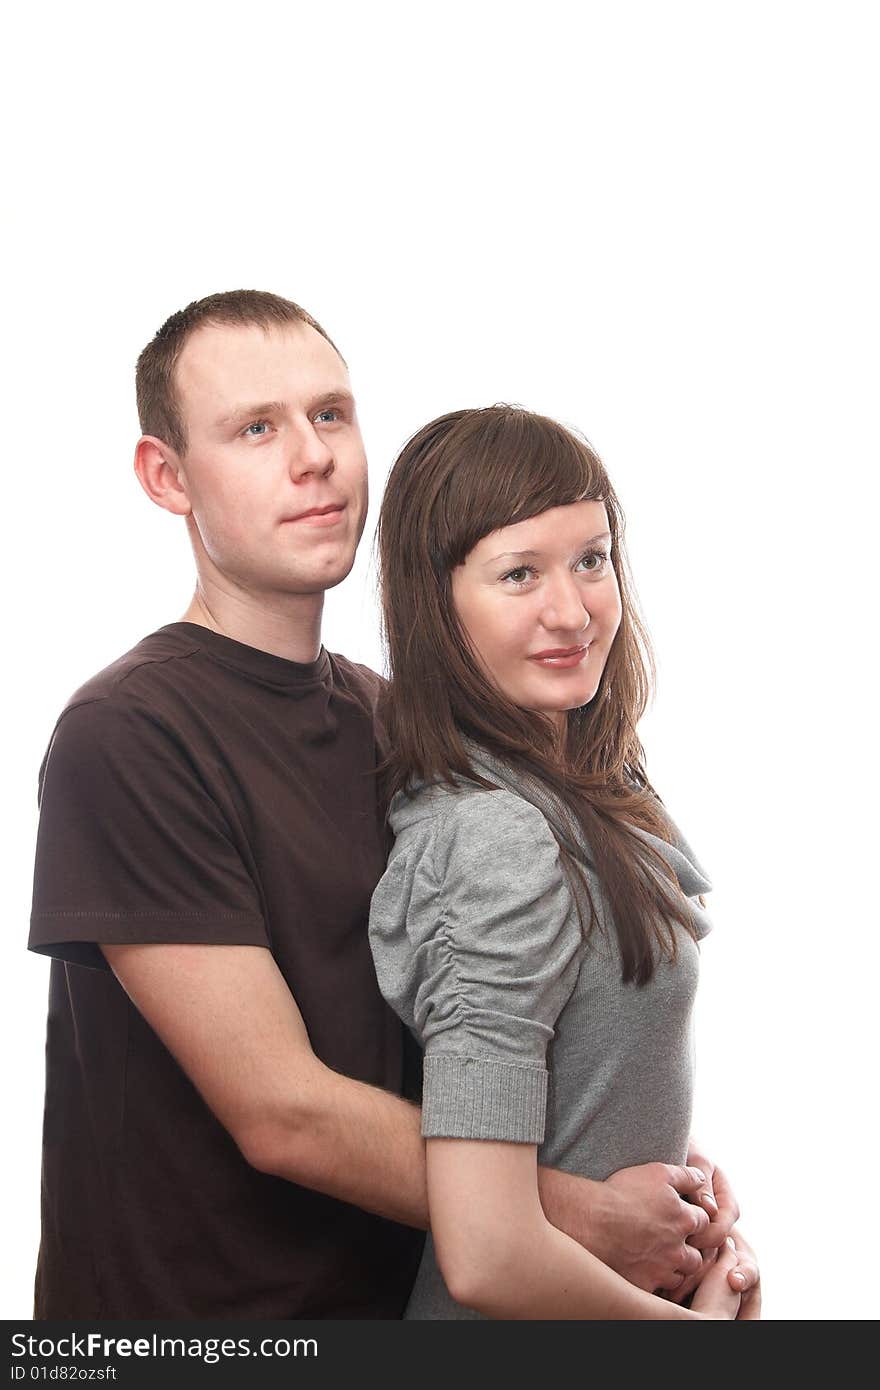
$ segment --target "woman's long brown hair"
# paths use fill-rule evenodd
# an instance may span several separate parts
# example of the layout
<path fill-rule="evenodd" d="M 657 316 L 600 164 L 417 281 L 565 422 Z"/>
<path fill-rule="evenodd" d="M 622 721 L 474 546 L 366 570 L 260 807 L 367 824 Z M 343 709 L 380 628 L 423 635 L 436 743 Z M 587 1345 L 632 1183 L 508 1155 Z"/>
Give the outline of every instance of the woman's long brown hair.
<path fill-rule="evenodd" d="M 386 798 L 417 782 L 455 784 L 458 778 L 476 780 L 464 740 L 471 739 L 506 763 L 538 778 L 579 822 L 610 907 L 621 954 L 623 980 L 642 984 L 651 978 L 659 953 L 675 958 L 674 920 L 693 936 L 691 914 L 667 863 L 632 827 L 670 839 L 670 827 L 646 775 L 637 726 L 648 701 L 654 669 L 647 634 L 637 612 L 622 545 L 625 520 L 602 463 L 590 445 L 557 422 L 513 406 L 495 406 L 449 413 L 429 423 L 407 442 L 391 470 L 381 509 L 378 535 L 384 632 L 391 676 L 383 713 L 392 751 L 383 767 Z M 621 594 L 622 618 L 594 699 L 569 713 L 564 741 L 547 716 L 513 705 L 483 671 L 457 618 L 451 591 L 451 575 L 483 536 L 554 507 L 584 500 L 604 502 L 612 539 L 611 557 Z M 588 932 L 598 919 L 581 869 L 560 844 L 564 867 L 586 890 L 590 911 Z"/>

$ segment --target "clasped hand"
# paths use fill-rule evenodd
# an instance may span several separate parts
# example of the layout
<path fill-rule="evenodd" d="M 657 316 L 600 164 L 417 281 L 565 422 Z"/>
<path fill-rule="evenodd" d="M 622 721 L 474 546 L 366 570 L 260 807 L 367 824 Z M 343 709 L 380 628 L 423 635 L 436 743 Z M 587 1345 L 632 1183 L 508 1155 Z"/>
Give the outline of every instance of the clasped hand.
<path fill-rule="evenodd" d="M 679 1304 L 690 1297 L 724 1250 L 729 1289 L 740 1297 L 738 1319 L 757 1319 L 760 1315 L 760 1277 L 754 1253 L 736 1226 L 740 1209 L 724 1172 L 692 1144 L 688 1151 L 686 1167 L 651 1163 L 619 1170 L 599 1186 L 603 1190 L 593 1210 L 590 1250 L 639 1288 L 661 1293 Z M 733 1242 L 734 1261 L 729 1258 L 728 1240 Z"/>

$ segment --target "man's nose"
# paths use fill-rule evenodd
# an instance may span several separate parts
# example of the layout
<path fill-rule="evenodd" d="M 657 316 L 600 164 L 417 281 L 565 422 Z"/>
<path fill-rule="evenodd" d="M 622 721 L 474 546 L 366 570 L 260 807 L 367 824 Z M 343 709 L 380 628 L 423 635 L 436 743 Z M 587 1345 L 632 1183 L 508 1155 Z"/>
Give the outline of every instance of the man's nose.
<path fill-rule="evenodd" d="M 579 634 L 590 622 L 590 614 L 584 603 L 584 596 L 581 588 L 573 576 L 552 580 L 547 589 L 544 608 L 542 614 L 542 623 L 548 630 L 562 633 Z"/>
<path fill-rule="evenodd" d="M 311 474 L 327 477 L 332 473 L 335 463 L 332 451 L 310 421 L 299 429 L 290 441 L 289 462 L 291 477 L 297 482 Z"/>

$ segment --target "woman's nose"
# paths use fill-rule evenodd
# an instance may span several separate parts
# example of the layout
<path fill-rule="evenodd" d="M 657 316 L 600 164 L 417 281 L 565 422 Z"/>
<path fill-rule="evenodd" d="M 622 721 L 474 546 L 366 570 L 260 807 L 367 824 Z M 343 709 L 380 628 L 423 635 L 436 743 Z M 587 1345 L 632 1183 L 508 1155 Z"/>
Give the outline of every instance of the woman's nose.
<path fill-rule="evenodd" d="M 582 592 L 574 578 L 554 582 L 546 592 L 546 601 L 542 617 L 543 625 L 549 630 L 560 632 L 579 633 L 590 623 L 590 614 L 584 604 Z"/>

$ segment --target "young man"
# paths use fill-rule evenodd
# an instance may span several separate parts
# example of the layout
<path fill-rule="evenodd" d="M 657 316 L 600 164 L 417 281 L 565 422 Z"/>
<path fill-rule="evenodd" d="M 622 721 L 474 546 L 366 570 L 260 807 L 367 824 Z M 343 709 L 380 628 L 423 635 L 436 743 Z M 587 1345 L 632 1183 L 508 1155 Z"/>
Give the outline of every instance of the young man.
<path fill-rule="evenodd" d="M 78 691 L 60 717 L 44 762 L 30 946 L 53 956 L 47 1058 L 42 1241 L 37 1276 L 37 1318 L 282 1317 L 397 1317 L 405 1306 L 427 1218 L 419 1109 L 402 1097 L 403 1037 L 377 990 L 365 931 L 370 895 L 385 862 L 374 772 L 382 738 L 373 719 L 379 678 L 321 647 L 322 595 L 349 573 L 366 516 L 368 472 L 346 365 L 319 325 L 295 304 L 261 292 L 231 292 L 197 302 L 170 318 L 139 358 L 137 477 L 153 502 L 186 520 L 197 568 L 197 590 L 183 618 L 153 634 Z M 599 1184 L 543 1172 L 541 1195 L 551 1219 L 643 1287 L 672 1286 L 702 1260 L 687 1238 L 718 1241 L 736 1216 L 718 1173 L 721 1217 L 700 1174 L 652 1163 Z"/>

